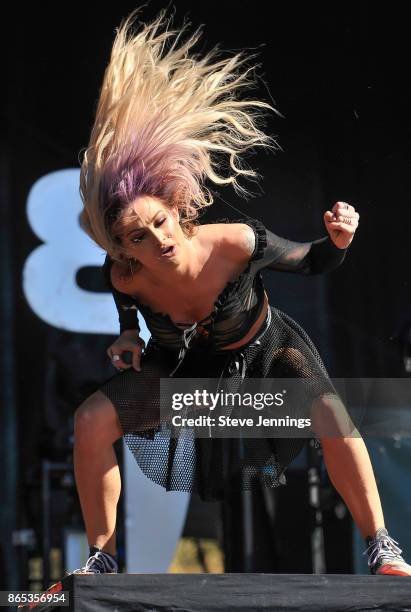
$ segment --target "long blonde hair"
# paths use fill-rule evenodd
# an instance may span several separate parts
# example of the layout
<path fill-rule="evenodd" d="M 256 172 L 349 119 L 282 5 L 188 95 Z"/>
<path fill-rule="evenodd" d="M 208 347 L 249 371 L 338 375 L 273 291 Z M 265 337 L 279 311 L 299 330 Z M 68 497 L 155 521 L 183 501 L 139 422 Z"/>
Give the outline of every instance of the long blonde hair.
<path fill-rule="evenodd" d="M 110 230 L 112 223 L 120 217 L 140 194 L 147 194 L 179 206 L 181 228 L 189 236 L 202 208 L 213 204 L 213 195 L 204 183 L 207 178 L 217 185 L 232 184 L 238 194 L 246 197 L 250 193 L 238 183 L 237 176 L 242 175 L 254 180 L 260 176 L 245 164 L 238 155 L 251 147 L 263 146 L 272 149 L 279 148 L 274 139 L 257 127 L 264 110 L 278 111 L 268 103 L 260 100 L 238 100 L 235 95 L 238 90 L 256 82 L 248 77 L 254 66 L 239 70 L 248 59 L 242 51 L 229 58 L 212 61 L 219 52 L 218 46 L 202 58 L 189 51 L 201 36 L 201 26 L 184 42 L 178 46 L 179 39 L 186 28 L 186 24 L 179 30 L 169 30 L 170 23 L 163 9 L 151 24 L 145 24 L 137 35 L 132 30 L 138 8 L 117 29 L 109 63 L 105 71 L 90 139 L 81 163 L 80 192 L 84 207 L 80 217 L 81 228 L 99 245 L 115 259 L 120 257 L 121 248 Z M 217 166 L 227 167 L 227 176 L 218 174 Z M 168 50 L 165 45 L 170 38 L 174 38 Z"/>

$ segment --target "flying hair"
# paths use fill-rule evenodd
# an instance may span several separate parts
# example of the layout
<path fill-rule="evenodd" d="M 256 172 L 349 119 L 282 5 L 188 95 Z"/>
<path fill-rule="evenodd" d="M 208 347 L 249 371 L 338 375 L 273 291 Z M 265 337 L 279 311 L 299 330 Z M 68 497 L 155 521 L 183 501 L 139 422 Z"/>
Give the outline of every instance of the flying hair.
<path fill-rule="evenodd" d="M 112 257 L 119 260 L 121 249 L 112 232 L 113 224 L 123 215 L 128 215 L 131 204 L 142 194 L 160 198 L 164 202 L 178 207 L 182 230 L 189 237 L 202 210 L 213 203 L 213 193 L 205 184 L 207 180 L 216 185 L 231 184 L 239 195 L 246 197 L 251 193 L 237 181 L 241 175 L 255 181 L 259 178 L 258 173 L 248 166 L 241 156 L 246 150 L 256 147 L 279 149 L 275 140 L 260 129 L 260 124 L 267 110 L 279 112 L 264 100 L 238 99 L 237 93 L 242 89 L 255 85 L 254 66 L 247 66 L 248 56 L 242 51 L 228 58 L 221 58 L 218 46 L 202 57 L 191 50 L 202 35 L 201 25 L 185 42 L 181 40 L 188 24 L 177 30 L 170 29 L 171 20 L 163 9 L 150 24 L 142 24 L 138 32 L 133 29 L 138 9 L 130 14 L 117 28 L 109 62 L 104 74 L 90 139 L 81 161 L 80 194 L 84 207 L 80 216 L 80 224 L 83 230 Z"/>

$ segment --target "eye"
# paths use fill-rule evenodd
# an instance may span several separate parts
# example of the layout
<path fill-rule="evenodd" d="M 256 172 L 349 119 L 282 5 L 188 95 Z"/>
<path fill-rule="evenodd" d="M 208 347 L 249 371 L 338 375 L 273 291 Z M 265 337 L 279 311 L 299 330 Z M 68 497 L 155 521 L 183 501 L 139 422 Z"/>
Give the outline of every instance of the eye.
<path fill-rule="evenodd" d="M 145 236 L 145 234 L 141 235 L 142 236 L 132 238 L 131 241 L 132 243 L 137 244 L 141 243 Z M 165 217 L 161 219 L 160 219 L 157 224 L 159 226 L 163 224 L 166 220 L 166 217 Z"/>

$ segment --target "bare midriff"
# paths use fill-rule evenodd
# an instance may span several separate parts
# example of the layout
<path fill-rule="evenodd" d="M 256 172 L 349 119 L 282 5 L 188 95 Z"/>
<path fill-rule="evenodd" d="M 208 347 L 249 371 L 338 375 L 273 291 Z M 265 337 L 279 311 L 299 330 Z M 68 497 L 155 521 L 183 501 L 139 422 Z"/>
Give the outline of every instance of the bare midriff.
<path fill-rule="evenodd" d="M 268 298 L 266 293 L 264 290 L 264 302 L 263 307 L 259 316 L 245 336 L 240 340 L 220 348 L 223 350 L 235 349 L 245 344 L 255 336 L 262 327 L 266 317 L 268 309 Z"/>

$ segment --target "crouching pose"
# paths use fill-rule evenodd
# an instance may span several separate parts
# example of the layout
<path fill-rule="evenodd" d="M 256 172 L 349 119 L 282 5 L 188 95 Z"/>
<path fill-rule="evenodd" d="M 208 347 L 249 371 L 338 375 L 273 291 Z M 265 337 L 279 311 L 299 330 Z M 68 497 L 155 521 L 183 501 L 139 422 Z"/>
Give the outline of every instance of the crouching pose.
<path fill-rule="evenodd" d="M 226 59 L 189 54 L 199 35 L 198 31 L 178 47 L 178 38 L 167 47 L 175 32 L 161 29 L 165 19 L 163 14 L 135 34 L 131 15 L 118 30 L 104 78 L 91 137 L 81 166 L 82 228 L 108 254 L 102 269 L 118 309 L 121 334 L 107 351 L 117 372 L 77 409 L 75 423 L 75 476 L 90 548 L 90 559 L 77 572 L 116 572 L 116 508 L 122 486 L 112 443 L 123 436 L 144 474 L 167 490 L 197 491 L 203 500 L 221 500 L 228 481 L 245 470 L 272 488 L 285 483 L 285 470 L 307 442 L 307 438 L 243 438 L 243 452 L 225 462 L 227 439 L 197 437 L 185 453 L 177 452 L 177 439 L 157 434 L 167 424 L 159 422 L 159 385 L 162 377 L 227 379 L 231 389 L 238 389 L 247 378 L 295 378 L 304 381 L 313 430 L 321 445 L 329 477 L 344 500 L 366 543 L 371 573 L 411 575 L 411 567 L 402 559 L 400 550 L 385 528 L 384 519 L 373 471 L 363 439 L 353 427 L 344 428 L 349 421 L 313 341 L 291 317 L 269 303 L 261 275 L 262 270 L 310 275 L 330 272 L 342 263 L 360 220 L 354 206 L 338 200 L 324 213 L 325 235 L 308 243 L 282 239 L 252 215 L 200 224 L 200 216 L 214 200 L 205 180 L 217 185 L 231 183 L 239 194 L 247 193 L 236 180 L 242 176 L 257 177 L 255 172 L 242 164 L 239 155 L 250 147 L 276 148 L 275 141 L 261 130 L 257 123 L 263 111 L 276 110 L 264 101 L 238 98 L 237 91 L 249 82 L 250 70 L 242 53 Z M 152 335 L 146 347 L 139 335 L 138 310 L 144 318 Z M 132 353 L 132 363 L 126 363 L 125 352 Z"/>

